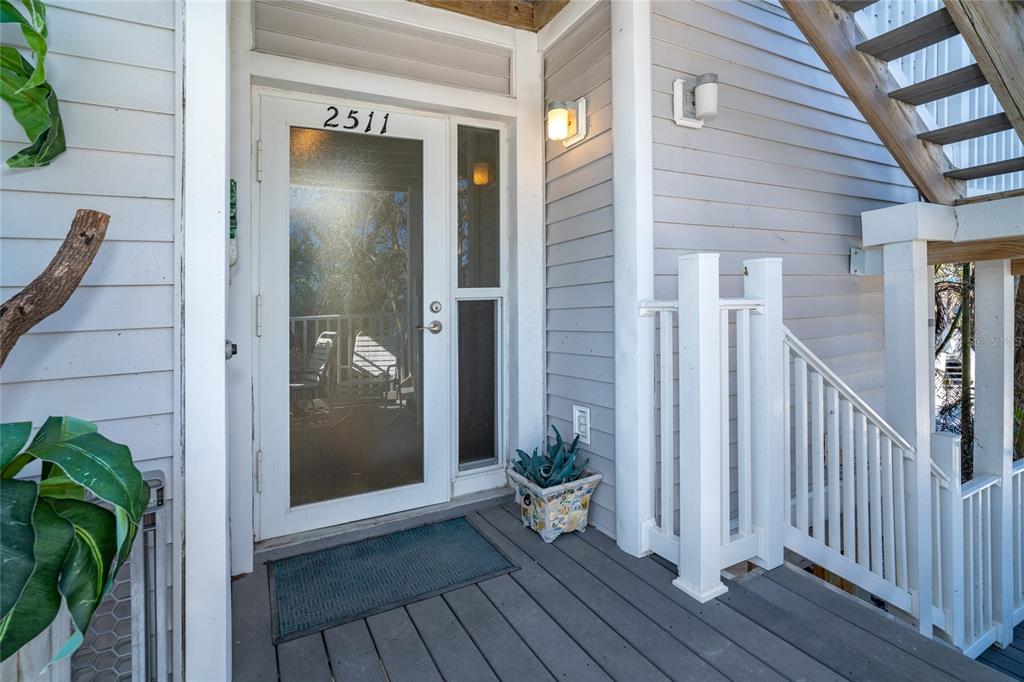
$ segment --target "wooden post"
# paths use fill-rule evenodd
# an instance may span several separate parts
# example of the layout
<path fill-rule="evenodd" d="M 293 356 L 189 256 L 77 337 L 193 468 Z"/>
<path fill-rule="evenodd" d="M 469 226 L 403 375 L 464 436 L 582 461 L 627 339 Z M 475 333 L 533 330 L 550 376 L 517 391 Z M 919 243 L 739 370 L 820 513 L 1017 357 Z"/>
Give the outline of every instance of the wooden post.
<path fill-rule="evenodd" d="M 751 392 L 753 403 L 751 413 L 751 440 L 753 460 L 753 524 L 761 534 L 759 553 L 752 561 L 766 570 L 783 564 L 783 537 L 788 499 L 787 490 L 788 482 L 784 480 L 786 450 L 783 429 L 785 408 L 783 384 L 785 380 L 783 332 L 782 258 L 763 258 L 745 261 L 744 296 L 763 300 L 763 311 L 751 317 Z"/>
<path fill-rule="evenodd" d="M 1000 485 L 992 489 L 993 617 L 1000 625 L 997 642 L 1004 648 L 1013 640 L 1012 478 L 1014 321 L 1013 316 L 1014 285 L 1010 270 L 1010 260 L 979 261 L 975 267 L 976 332 L 975 337 L 975 385 L 974 476 L 993 474 L 999 478 Z M 964 384 L 970 379 L 965 371 Z"/>
<path fill-rule="evenodd" d="M 927 263 L 927 242 L 921 239 L 884 245 L 885 349 L 888 421 L 916 450 L 906 481 L 906 519 L 909 542 L 908 561 L 910 586 L 915 595 L 914 609 L 920 633 L 932 637 L 932 533 L 930 436 L 932 432 L 930 394 L 933 389 L 933 363 L 928 354 L 928 287 L 932 286 L 931 271 Z"/>
<path fill-rule="evenodd" d="M 931 437 L 932 457 L 938 468 L 950 478 L 950 488 L 940 507 L 942 542 L 942 565 L 946 583 L 935 587 L 943 592 L 943 601 L 947 614 L 946 631 L 955 647 L 963 650 L 965 637 L 964 624 L 965 620 L 964 601 L 964 554 L 963 547 L 964 535 L 961 484 L 961 445 L 959 436 L 948 433 L 933 433 Z"/>
<path fill-rule="evenodd" d="M 721 392 L 719 315 L 720 311 L 718 254 L 700 253 L 678 258 L 679 346 L 679 428 L 680 537 L 679 576 L 673 584 L 700 602 L 706 602 L 724 593 L 727 589 L 720 579 L 721 561 L 721 462 L 722 457 L 720 399 Z"/>

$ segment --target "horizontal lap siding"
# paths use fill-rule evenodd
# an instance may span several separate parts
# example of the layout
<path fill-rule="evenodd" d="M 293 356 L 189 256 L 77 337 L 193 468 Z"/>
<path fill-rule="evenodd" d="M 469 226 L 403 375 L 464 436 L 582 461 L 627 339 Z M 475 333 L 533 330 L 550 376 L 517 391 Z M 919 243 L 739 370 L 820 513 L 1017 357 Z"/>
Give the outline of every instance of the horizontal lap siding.
<path fill-rule="evenodd" d="M 582 446 L 591 467 L 606 477 L 595 493 L 590 517 L 593 523 L 608 533 L 614 533 L 614 380 L 613 247 L 610 25 L 610 6 L 606 3 L 594 9 L 585 19 L 548 49 L 544 56 L 545 101 L 588 98 L 588 134 L 585 140 L 567 149 L 559 142 L 546 143 L 546 362 L 548 422 L 567 435 L 572 433 L 571 416 L 574 403 L 591 409 L 592 431 L 591 444 Z"/>
<path fill-rule="evenodd" d="M 676 298 L 676 257 L 701 250 L 720 253 L 722 296 L 742 295 L 742 260 L 766 256 L 783 258 L 786 324 L 874 406 L 884 409 L 883 306 L 881 279 L 849 276 L 849 249 L 861 243 L 860 212 L 917 199 L 917 193 L 784 11 L 758 0 L 725 0 L 718 2 L 654 2 L 652 19 L 655 249 L 655 291 L 659 298 Z M 672 120 L 672 80 L 708 72 L 719 74 L 719 115 L 698 131 L 676 126 Z M 731 437 L 735 444 L 735 402 Z"/>
<path fill-rule="evenodd" d="M 270 0 L 256 0 L 254 7 L 255 50 L 267 53 L 349 67 L 381 74 L 391 74 L 441 84 L 507 95 L 511 94 L 511 50 L 467 38 L 458 38 L 419 27 L 402 25 L 370 17 L 361 13 L 309 2 Z"/>
<path fill-rule="evenodd" d="M 175 18 L 173 2 L 132 3 L 82 0 L 48 1 L 49 49 L 46 72 L 59 97 L 68 150 L 45 168 L 20 170 L 3 168 L 0 196 L 0 297 L 7 299 L 39 274 L 59 247 L 77 208 L 94 208 L 112 215 L 106 238 L 94 262 L 67 304 L 24 336 L 12 352 L 0 376 L 0 402 L 3 421 L 28 420 L 38 424 L 50 414 L 70 414 L 98 422 L 104 435 L 128 445 L 142 468 L 171 472 L 173 393 L 175 106 Z M 5 105 L 0 116 L 0 147 L 5 158 L 27 144 L 24 135 Z M 4 43 L 24 44 L 12 25 L 2 28 Z"/>

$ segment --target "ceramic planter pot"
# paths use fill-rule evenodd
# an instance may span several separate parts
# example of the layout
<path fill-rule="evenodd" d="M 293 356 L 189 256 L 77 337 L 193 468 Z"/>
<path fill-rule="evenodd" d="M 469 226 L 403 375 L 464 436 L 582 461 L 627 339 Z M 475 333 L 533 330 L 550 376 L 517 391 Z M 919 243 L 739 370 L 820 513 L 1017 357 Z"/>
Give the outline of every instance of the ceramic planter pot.
<path fill-rule="evenodd" d="M 551 543 L 562 533 L 578 530 L 582 532 L 586 529 L 591 496 L 603 475 L 585 471 L 584 476 L 572 482 L 547 488 L 542 488 L 513 470 L 509 470 L 508 474 L 515 493 L 516 502 L 520 505 L 522 523 L 537 532 L 545 542 Z"/>

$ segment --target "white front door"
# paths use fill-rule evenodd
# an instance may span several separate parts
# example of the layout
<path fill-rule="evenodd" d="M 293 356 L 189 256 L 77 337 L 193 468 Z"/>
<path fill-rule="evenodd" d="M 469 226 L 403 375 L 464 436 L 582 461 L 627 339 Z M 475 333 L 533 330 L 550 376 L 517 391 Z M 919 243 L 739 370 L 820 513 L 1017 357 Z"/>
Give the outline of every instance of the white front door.
<path fill-rule="evenodd" d="M 258 540 L 447 501 L 450 492 L 449 341 L 451 315 L 447 227 L 449 125 L 443 117 L 341 99 L 316 100 L 263 94 L 259 98 L 260 123 L 257 345 Z"/>

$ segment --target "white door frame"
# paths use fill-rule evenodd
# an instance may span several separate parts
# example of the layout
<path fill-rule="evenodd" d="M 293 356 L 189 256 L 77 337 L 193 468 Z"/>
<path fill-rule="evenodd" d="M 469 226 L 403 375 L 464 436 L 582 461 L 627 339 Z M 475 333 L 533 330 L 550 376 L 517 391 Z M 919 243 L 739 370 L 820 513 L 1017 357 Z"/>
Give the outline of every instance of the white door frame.
<path fill-rule="evenodd" d="M 265 92 L 259 95 L 260 124 L 256 129 L 261 151 L 258 222 L 256 283 L 260 306 L 256 343 L 258 450 L 259 539 L 267 539 L 448 501 L 450 493 L 450 426 L 446 407 L 450 402 L 449 346 L 452 342 L 449 229 L 447 118 L 442 116 L 352 99 Z M 380 136 L 386 113 L 387 136 L 423 140 L 423 285 L 422 320 L 439 320 L 445 329 L 439 334 L 423 333 L 422 376 L 424 479 L 419 483 L 293 507 L 289 503 L 290 484 L 288 366 L 289 339 L 288 334 L 288 240 L 289 133 L 291 126 L 343 131 L 348 111 L 358 111 L 358 123 L 346 132 Z M 431 299 L 443 302 L 440 313 L 428 310 Z M 374 118 L 368 120 L 368 111 L 374 111 Z"/>

